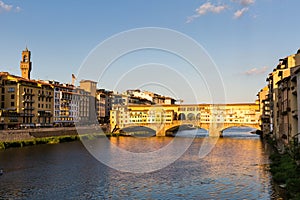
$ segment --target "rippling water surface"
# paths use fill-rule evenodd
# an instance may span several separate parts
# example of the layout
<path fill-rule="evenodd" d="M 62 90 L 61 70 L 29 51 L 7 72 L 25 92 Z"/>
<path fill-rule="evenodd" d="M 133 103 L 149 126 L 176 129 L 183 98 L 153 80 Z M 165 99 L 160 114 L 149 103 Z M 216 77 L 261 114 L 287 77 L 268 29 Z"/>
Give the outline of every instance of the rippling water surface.
<path fill-rule="evenodd" d="M 206 133 L 199 132 L 189 149 L 176 161 L 167 167 L 151 173 L 138 174 L 122 172 L 109 168 L 92 157 L 80 142 L 75 142 L 52 145 L 44 145 L 0 151 L 0 166 L 5 172 L 0 178 L 0 199 L 271 199 L 273 193 L 270 174 L 267 169 L 269 161 L 267 151 L 257 136 L 246 133 L 229 132 L 224 133 L 224 137 L 219 139 L 211 152 L 201 160 L 198 155 Z M 111 142 L 123 149 L 134 152 L 145 152 L 154 151 L 171 142 L 173 138 L 159 138 L 155 137 L 147 138 L 121 137 L 117 138 L 111 138 Z M 185 140 L 188 132 L 181 132 L 180 140 Z"/>

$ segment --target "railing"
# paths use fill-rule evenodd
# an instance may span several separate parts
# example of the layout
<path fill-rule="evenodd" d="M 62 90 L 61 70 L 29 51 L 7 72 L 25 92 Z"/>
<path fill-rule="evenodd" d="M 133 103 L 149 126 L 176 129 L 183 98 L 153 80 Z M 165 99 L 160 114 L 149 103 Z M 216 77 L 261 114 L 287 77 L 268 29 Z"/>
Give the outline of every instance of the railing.
<path fill-rule="evenodd" d="M 26 99 L 21 102 L 25 103 L 23 102 L 28 103 L 34 103 L 35 101 L 30 99 Z"/>
<path fill-rule="evenodd" d="M 34 107 L 30 106 L 25 106 L 27 107 L 23 107 L 22 110 L 34 110 Z"/>
<path fill-rule="evenodd" d="M 26 95 L 30 96 L 34 96 L 34 94 L 32 93 L 27 92 L 23 92 L 22 95 L 22 96 L 26 96 Z"/>
<path fill-rule="evenodd" d="M 23 117 L 34 117 L 34 114 L 26 113 L 20 113 L 20 116 Z"/>

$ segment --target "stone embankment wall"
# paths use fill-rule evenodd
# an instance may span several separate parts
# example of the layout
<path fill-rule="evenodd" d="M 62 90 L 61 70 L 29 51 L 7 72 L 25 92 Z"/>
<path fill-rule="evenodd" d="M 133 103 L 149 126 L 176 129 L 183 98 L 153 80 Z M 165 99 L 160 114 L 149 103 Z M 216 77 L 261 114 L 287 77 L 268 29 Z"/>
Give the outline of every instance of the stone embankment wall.
<path fill-rule="evenodd" d="M 41 128 L 31 129 L 11 130 L 1 130 L 0 133 L 0 142 L 21 141 L 27 140 L 31 140 L 35 138 L 39 138 L 56 136 L 75 135 L 82 134 L 95 133 L 100 132 L 98 131 L 102 129 L 99 127 L 79 127 L 81 128 L 75 127 L 61 127 L 57 128 Z"/>

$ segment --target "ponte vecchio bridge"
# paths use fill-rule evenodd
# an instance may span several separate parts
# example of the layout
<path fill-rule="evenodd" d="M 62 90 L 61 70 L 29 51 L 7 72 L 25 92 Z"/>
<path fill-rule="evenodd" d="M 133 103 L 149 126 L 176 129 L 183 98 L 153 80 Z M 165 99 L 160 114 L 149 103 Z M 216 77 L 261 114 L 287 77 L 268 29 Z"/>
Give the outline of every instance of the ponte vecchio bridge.
<path fill-rule="evenodd" d="M 152 129 L 156 132 L 156 136 L 165 136 L 167 131 L 183 125 L 187 125 L 208 130 L 210 136 L 219 136 L 223 130 L 233 127 L 249 127 L 257 129 L 260 129 L 259 122 L 259 105 L 254 103 L 237 103 L 235 104 L 206 104 L 184 105 L 132 105 L 115 107 L 111 112 L 110 118 L 111 132 L 116 132 L 121 131 L 126 128 L 135 127 L 146 127 Z"/>

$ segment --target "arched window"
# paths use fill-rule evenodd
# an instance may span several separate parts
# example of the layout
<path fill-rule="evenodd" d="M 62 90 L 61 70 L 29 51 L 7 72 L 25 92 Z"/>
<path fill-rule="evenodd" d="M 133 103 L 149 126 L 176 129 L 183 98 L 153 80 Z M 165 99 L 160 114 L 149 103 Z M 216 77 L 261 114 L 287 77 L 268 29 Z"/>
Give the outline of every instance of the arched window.
<path fill-rule="evenodd" d="M 195 114 L 191 113 L 190 112 L 187 116 L 188 120 L 193 121 L 191 120 L 195 120 Z"/>
<path fill-rule="evenodd" d="M 28 57 L 25 55 L 24 54 L 23 61 L 24 62 L 28 62 Z"/>
<path fill-rule="evenodd" d="M 184 113 L 180 113 L 178 116 L 178 120 L 186 120 L 186 118 Z"/>

